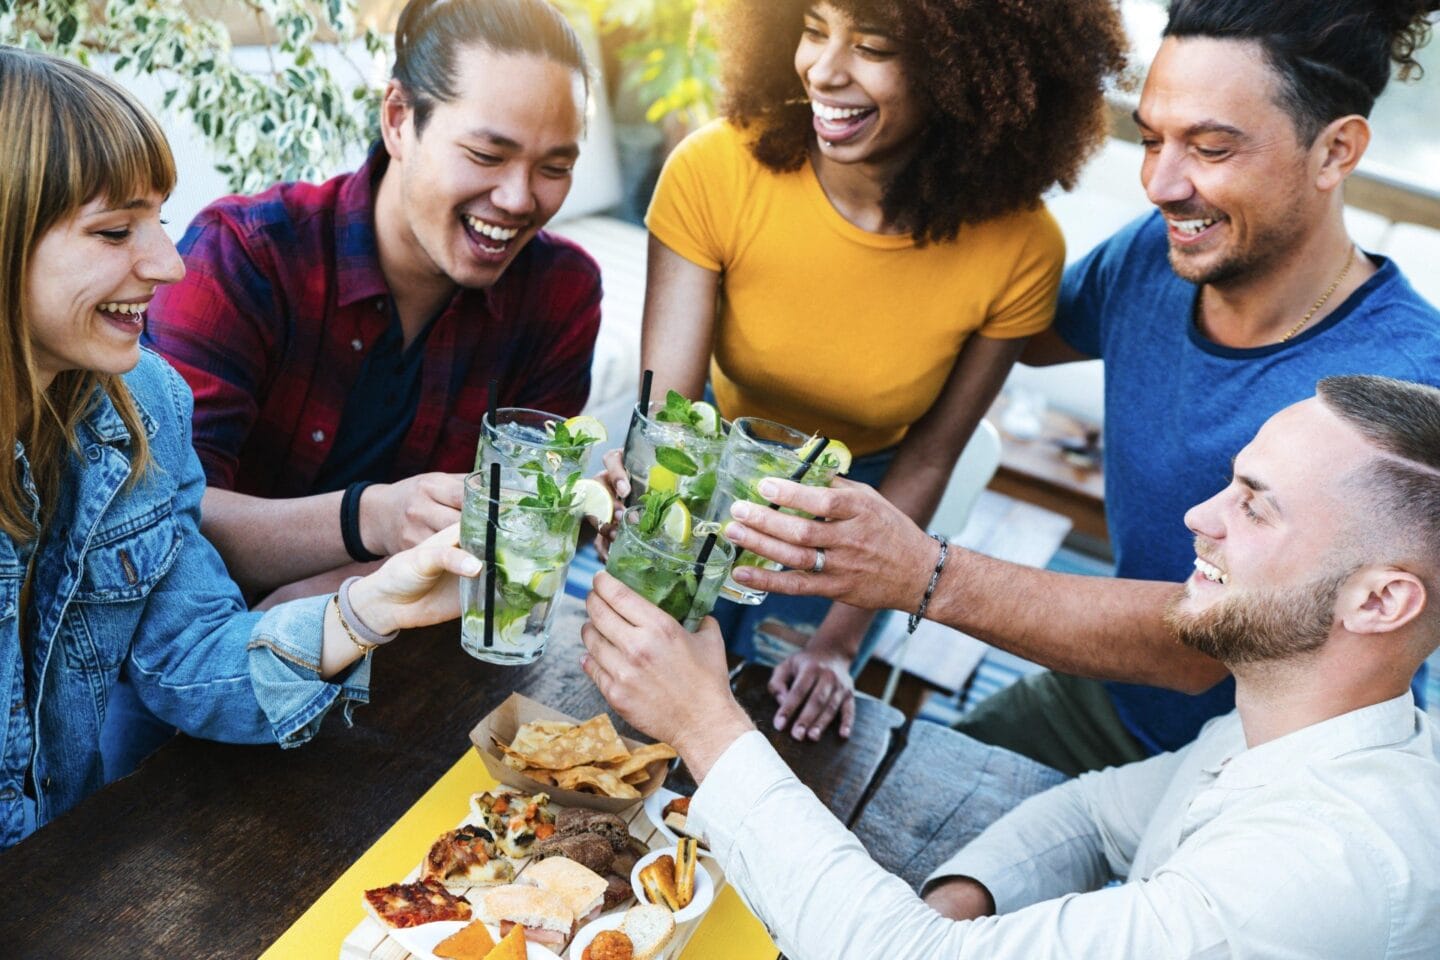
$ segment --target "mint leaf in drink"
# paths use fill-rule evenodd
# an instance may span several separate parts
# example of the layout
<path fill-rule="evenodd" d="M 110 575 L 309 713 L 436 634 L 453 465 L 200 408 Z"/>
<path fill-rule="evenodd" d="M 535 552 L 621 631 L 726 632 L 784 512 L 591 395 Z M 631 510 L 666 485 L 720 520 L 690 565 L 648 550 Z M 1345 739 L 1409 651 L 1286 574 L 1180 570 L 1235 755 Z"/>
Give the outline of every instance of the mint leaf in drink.
<path fill-rule="evenodd" d="M 677 621 L 683 623 L 688 615 L 694 602 L 695 595 L 698 590 L 698 583 L 692 574 L 685 574 L 676 580 L 663 597 L 655 602 L 657 606 Z"/>
<path fill-rule="evenodd" d="M 574 436 L 564 422 L 558 421 L 551 421 L 546 424 L 550 438 L 546 446 L 553 448 L 568 448 L 580 445 L 580 440 Z M 553 424 L 553 430 L 549 429 Z"/>
<path fill-rule="evenodd" d="M 698 472 L 698 467 L 694 460 L 683 451 L 674 447 L 660 446 L 655 448 L 655 458 L 657 463 L 674 473 L 681 476 L 695 476 Z"/>
<path fill-rule="evenodd" d="M 712 470 L 699 475 L 686 492 L 691 501 L 698 502 L 710 500 L 715 491 L 717 483 L 717 472 Z"/>
<path fill-rule="evenodd" d="M 675 390 L 668 390 L 664 407 L 653 416 L 656 421 L 681 424 L 687 426 L 691 426 L 693 422 L 692 407 L 691 401 L 686 398 Z"/>
<path fill-rule="evenodd" d="M 641 512 L 639 524 L 639 530 L 642 538 L 647 540 L 656 536 L 660 533 L 664 515 L 671 505 L 679 499 L 677 493 L 649 490 L 640 497 Z"/>

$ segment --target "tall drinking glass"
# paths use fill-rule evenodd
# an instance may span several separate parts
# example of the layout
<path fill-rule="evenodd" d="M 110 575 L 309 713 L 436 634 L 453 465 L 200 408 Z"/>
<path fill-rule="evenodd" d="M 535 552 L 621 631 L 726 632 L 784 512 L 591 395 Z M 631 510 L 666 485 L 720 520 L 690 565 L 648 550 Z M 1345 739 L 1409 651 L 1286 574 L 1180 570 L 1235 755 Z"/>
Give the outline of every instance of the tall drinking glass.
<path fill-rule="evenodd" d="M 536 491 L 538 475 L 545 474 L 563 483 L 571 473 L 586 473 L 593 442 L 576 445 L 557 445 L 553 435 L 555 425 L 566 422 L 564 416 L 523 408 L 498 408 L 494 424 L 488 411 L 483 417 L 481 435 L 474 468 L 478 472 L 483 471 L 490 462 L 500 462 L 502 469 L 502 486 L 532 492 Z"/>
<path fill-rule="evenodd" d="M 630 481 L 631 492 L 626 502 L 627 506 L 634 506 L 648 489 L 677 494 L 694 517 L 702 517 L 707 513 L 717 485 L 717 468 L 725 446 L 725 423 L 721 421 L 720 436 L 705 436 L 689 425 L 655 420 L 654 415 L 665 408 L 664 401 L 653 401 L 643 413 L 638 402 L 634 409 L 624 447 L 623 464 Z"/>
<path fill-rule="evenodd" d="M 717 539 L 700 576 L 696 571 L 698 557 L 708 533 L 717 529 L 714 524 L 697 524 L 693 536 L 683 545 L 661 533 L 646 538 L 641 531 L 641 507 L 631 507 L 621 515 L 618 534 L 610 549 L 606 570 L 677 620 L 687 631 L 694 632 L 713 608 L 734 558 L 734 546 L 721 538 Z"/>
<path fill-rule="evenodd" d="M 790 478 L 803 465 L 807 446 L 814 438 L 793 428 L 765 419 L 742 417 L 733 421 L 719 466 L 717 488 L 705 518 L 723 526 L 729 522 L 731 505 L 739 499 L 767 506 L 769 502 L 758 490 L 759 482 L 768 477 Z M 735 602 L 748 605 L 759 605 L 769 593 L 739 584 L 730 576 L 722 586 L 721 595 Z M 827 487 L 836 474 L 838 466 L 822 453 L 800 482 L 810 486 Z M 734 566 L 748 565 L 777 570 L 782 565 L 763 559 L 750 551 L 740 551 Z"/>
<path fill-rule="evenodd" d="M 492 646 L 484 646 L 486 615 L 486 579 L 488 572 L 476 578 L 461 578 L 461 643 L 466 652 L 481 661 L 515 666 L 532 662 L 543 655 L 576 546 L 582 512 L 578 501 L 551 508 L 520 503 L 531 495 L 526 491 L 502 488 L 498 506 Z M 487 471 L 467 475 L 461 521 L 461 546 L 483 561 L 488 541 L 489 479 Z"/>

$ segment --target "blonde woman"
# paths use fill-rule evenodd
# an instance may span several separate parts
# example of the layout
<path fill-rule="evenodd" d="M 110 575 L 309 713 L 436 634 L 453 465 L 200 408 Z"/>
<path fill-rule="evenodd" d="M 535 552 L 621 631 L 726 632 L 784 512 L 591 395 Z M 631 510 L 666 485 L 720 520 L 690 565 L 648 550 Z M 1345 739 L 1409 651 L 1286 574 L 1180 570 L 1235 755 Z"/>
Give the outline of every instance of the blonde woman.
<path fill-rule="evenodd" d="M 0 256 L 0 431 L 14 455 L 0 458 L 0 729 L 0 847 L 9 846 L 102 785 L 100 738 L 110 691 L 123 669 L 148 709 L 191 735 L 219 740 L 296 746 L 314 735 L 325 713 L 338 702 L 345 712 L 368 698 L 370 651 L 402 628 L 442 621 L 458 615 L 455 575 L 474 575 L 479 563 L 458 548 L 453 528 L 394 558 L 370 577 L 349 581 L 336 595 L 294 601 L 262 614 L 250 614 L 212 547 L 199 535 L 199 508 L 205 481 L 190 438 L 191 392 L 164 360 L 137 345 L 154 288 L 183 276 L 182 263 L 162 228 L 159 207 L 175 183 L 170 149 L 157 123 L 119 86 L 77 66 L 45 55 L 0 46 Z"/>

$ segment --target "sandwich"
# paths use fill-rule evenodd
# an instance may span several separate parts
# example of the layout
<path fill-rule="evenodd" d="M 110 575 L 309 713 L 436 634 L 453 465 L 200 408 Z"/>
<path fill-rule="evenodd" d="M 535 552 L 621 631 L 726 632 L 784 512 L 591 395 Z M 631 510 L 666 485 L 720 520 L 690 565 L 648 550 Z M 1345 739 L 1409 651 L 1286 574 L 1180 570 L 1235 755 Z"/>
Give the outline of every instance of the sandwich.
<path fill-rule="evenodd" d="M 687 797 L 679 797 L 670 801 L 663 809 L 662 818 L 665 825 L 669 827 L 678 834 L 689 835 L 688 821 L 691 798 Z"/>
<path fill-rule="evenodd" d="M 631 909 L 624 914 L 620 929 L 630 939 L 632 947 L 632 960 L 656 960 L 674 935 L 676 926 L 673 915 L 664 906 L 642 905 Z"/>
<path fill-rule="evenodd" d="M 596 834 L 604 838 L 617 853 L 627 848 L 630 838 L 629 828 L 625 821 L 613 813 L 580 807 L 562 809 L 557 816 L 556 822 L 557 836 L 563 837 L 580 834 Z"/>
<path fill-rule="evenodd" d="M 561 857 L 554 857 L 531 863 L 521 876 L 520 883 L 535 886 L 559 897 L 570 911 L 577 923 L 587 922 L 601 911 L 608 884 L 605 878 L 577 862 Z"/>
<path fill-rule="evenodd" d="M 678 840 L 675 864 L 675 885 L 678 902 L 682 908 L 688 905 L 693 898 L 695 887 L 695 875 L 697 864 L 697 842 L 694 838 L 684 837 Z"/>
<path fill-rule="evenodd" d="M 574 923 L 574 915 L 559 895 L 530 885 L 512 884 L 489 889 L 477 895 L 478 902 L 474 907 L 476 917 L 486 923 L 499 925 L 503 937 L 516 925 L 525 927 L 523 937 L 533 942 L 558 950 L 570 936 Z"/>
<path fill-rule="evenodd" d="M 598 873 L 609 872 L 616 855 L 609 839 L 599 834 L 586 832 L 553 836 L 536 842 L 531 849 L 531 858 L 537 861 L 560 857 L 574 861 Z"/>
<path fill-rule="evenodd" d="M 675 863 L 673 858 L 664 854 L 641 869 L 639 876 L 642 889 L 651 903 L 660 905 L 672 911 L 679 911 L 682 907 L 675 884 Z"/>

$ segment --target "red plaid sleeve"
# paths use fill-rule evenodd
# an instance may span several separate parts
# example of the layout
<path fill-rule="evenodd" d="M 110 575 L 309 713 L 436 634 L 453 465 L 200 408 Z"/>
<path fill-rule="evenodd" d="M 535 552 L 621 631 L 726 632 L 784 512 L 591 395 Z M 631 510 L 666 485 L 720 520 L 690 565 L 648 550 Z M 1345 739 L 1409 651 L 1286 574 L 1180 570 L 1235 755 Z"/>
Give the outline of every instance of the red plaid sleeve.
<path fill-rule="evenodd" d="M 271 364 L 280 353 L 277 318 L 285 316 L 279 302 L 277 278 L 263 245 L 253 254 L 236 226 L 214 207 L 196 218 L 178 246 L 188 271 L 182 282 L 159 288 L 149 311 L 146 341 L 172 363 L 194 391 L 196 401 L 193 422 L 194 444 L 211 486 L 234 488 L 239 454 L 259 412 L 259 398 L 272 373 Z"/>

